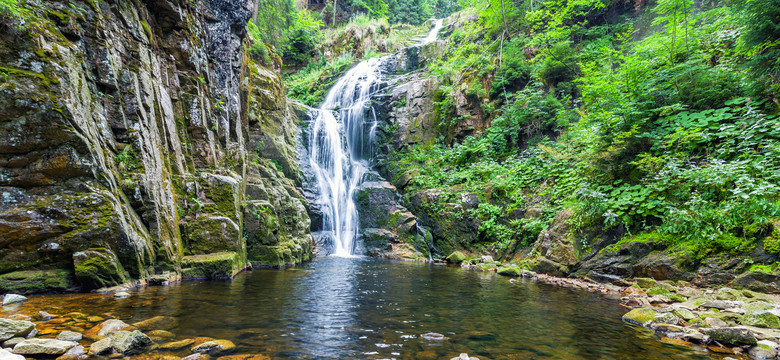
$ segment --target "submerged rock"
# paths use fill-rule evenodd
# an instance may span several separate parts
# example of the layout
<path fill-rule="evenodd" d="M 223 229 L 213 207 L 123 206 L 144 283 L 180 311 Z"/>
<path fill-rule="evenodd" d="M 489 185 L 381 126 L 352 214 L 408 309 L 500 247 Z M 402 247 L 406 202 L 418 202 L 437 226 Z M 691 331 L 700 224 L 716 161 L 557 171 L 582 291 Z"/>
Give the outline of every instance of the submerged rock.
<path fill-rule="evenodd" d="M 14 353 L 24 355 L 62 355 L 78 344 L 70 341 L 64 341 L 53 339 L 27 339 L 14 346 L 13 351 Z"/>
<path fill-rule="evenodd" d="M 169 316 L 157 316 L 152 318 L 138 322 L 133 324 L 136 328 L 143 331 L 154 330 L 169 330 L 174 328 L 178 326 L 178 321 L 176 318 Z"/>
<path fill-rule="evenodd" d="M 192 348 L 191 351 L 195 353 L 203 353 L 216 356 L 227 354 L 235 350 L 236 347 L 234 343 L 228 340 L 214 340 L 205 342 Z"/>
<path fill-rule="evenodd" d="M 183 349 L 192 345 L 196 342 L 192 339 L 187 339 L 183 340 L 166 343 L 159 346 L 160 349 L 165 350 L 169 350 L 174 351 Z"/>
<path fill-rule="evenodd" d="M 421 335 L 421 339 L 422 338 L 426 340 L 437 341 L 441 341 L 446 339 L 444 335 L 439 333 L 434 333 L 430 332 L 432 333 L 426 333 Z"/>
<path fill-rule="evenodd" d="M 80 333 L 66 330 L 62 332 L 58 335 L 56 339 L 58 340 L 65 341 L 77 342 L 83 339 L 83 335 Z"/>
<path fill-rule="evenodd" d="M 107 336 L 108 334 L 116 331 L 125 330 L 134 330 L 135 328 L 124 322 L 120 320 L 116 319 L 109 319 L 100 324 L 99 324 L 92 328 L 87 331 L 84 336 L 88 338 L 94 338 L 103 336 Z"/>

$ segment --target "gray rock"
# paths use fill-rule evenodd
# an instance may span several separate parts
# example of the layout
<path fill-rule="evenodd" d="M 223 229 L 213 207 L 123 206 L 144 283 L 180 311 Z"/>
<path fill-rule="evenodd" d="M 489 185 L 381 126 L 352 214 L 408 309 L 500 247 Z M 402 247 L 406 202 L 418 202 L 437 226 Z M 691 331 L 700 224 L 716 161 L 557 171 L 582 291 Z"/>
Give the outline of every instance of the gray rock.
<path fill-rule="evenodd" d="M 707 308 L 713 308 L 721 310 L 729 309 L 734 308 L 741 307 L 745 303 L 735 301 L 717 300 L 712 300 L 703 303 L 700 307 Z"/>
<path fill-rule="evenodd" d="M 209 360 L 210 358 L 211 357 L 207 354 L 201 353 L 194 353 L 196 354 L 192 354 L 181 359 L 182 360 Z"/>
<path fill-rule="evenodd" d="M 770 347 L 774 349 L 777 349 L 779 345 L 776 342 L 768 340 L 760 340 L 756 343 L 759 345 L 762 345 Z"/>
<path fill-rule="evenodd" d="M 203 353 L 212 355 L 217 356 L 226 354 L 232 352 L 236 347 L 234 343 L 228 340 L 214 340 L 205 342 L 194 347 L 190 350 L 194 353 Z"/>
<path fill-rule="evenodd" d="M 47 321 L 52 319 L 53 317 L 53 315 L 48 313 L 44 311 L 40 311 L 35 315 L 33 317 L 34 319 L 40 321 Z"/>
<path fill-rule="evenodd" d="M 462 353 L 457 357 L 452 358 L 449 360 L 479 360 L 479 358 L 475 357 L 471 357 L 466 353 Z"/>
<path fill-rule="evenodd" d="M 482 263 L 490 263 L 494 262 L 494 260 L 492 256 L 490 255 L 485 255 L 481 256 Z"/>
<path fill-rule="evenodd" d="M 525 278 L 536 279 L 538 276 L 538 274 L 532 271 L 528 270 L 522 270 L 521 273 L 521 277 Z"/>
<path fill-rule="evenodd" d="M 434 333 L 430 332 L 432 333 L 426 333 L 421 335 L 421 339 L 422 338 L 426 340 L 440 341 L 445 339 L 445 336 L 442 334 L 438 333 Z"/>
<path fill-rule="evenodd" d="M 119 353 L 127 355 L 137 354 L 142 352 L 147 348 L 153 345 L 153 341 L 147 335 L 137 330 L 132 331 L 117 331 L 109 334 L 108 337 L 111 341 L 114 349 Z"/>
<path fill-rule="evenodd" d="M 666 324 L 675 325 L 679 322 L 679 318 L 675 315 L 672 313 L 667 313 L 657 313 L 655 316 L 655 322 L 661 324 Z"/>
<path fill-rule="evenodd" d="M 674 308 L 676 309 L 672 312 L 679 317 L 684 320 L 689 321 L 697 317 L 692 311 L 685 308 Z"/>
<path fill-rule="evenodd" d="M 764 345 L 757 345 L 752 347 L 748 350 L 748 354 L 755 358 L 760 359 L 772 359 L 776 358 L 778 353 L 774 348 Z"/>
<path fill-rule="evenodd" d="M 14 354 L 12 353 L 7 350 L 0 348 L 0 360 L 25 360 L 25 357 L 21 355 Z"/>
<path fill-rule="evenodd" d="M 113 346 L 112 339 L 106 338 L 96 342 L 91 345 L 88 353 L 94 355 L 100 355 L 112 352 L 113 350 Z"/>
<path fill-rule="evenodd" d="M 22 341 L 26 339 L 22 337 L 15 337 L 13 338 L 12 338 L 3 342 L 2 345 L 3 348 L 12 348 L 17 344 Z"/>
<path fill-rule="evenodd" d="M 746 328 L 742 327 L 720 327 L 722 328 L 704 329 L 704 332 L 712 339 L 722 343 L 734 345 L 757 345 L 757 340 L 753 332 Z"/>
<path fill-rule="evenodd" d="M 29 335 L 35 328 L 35 324 L 31 322 L 27 321 L 18 321 L 6 319 L 0 319 L 0 341 L 5 341 L 10 339 L 14 337 L 25 337 Z"/>
<path fill-rule="evenodd" d="M 13 349 L 13 353 L 24 355 L 62 355 L 72 348 L 77 345 L 75 342 L 56 340 L 57 339 L 26 339 L 16 345 Z"/>
<path fill-rule="evenodd" d="M 82 334 L 77 332 L 69 331 L 65 331 L 61 332 L 56 338 L 57 340 L 68 341 L 77 342 L 81 340 L 82 340 L 83 336 Z"/>
<path fill-rule="evenodd" d="M 27 297 L 21 295 L 15 294 L 6 294 L 3 298 L 2 306 L 3 305 L 4 306 L 17 303 L 23 302 L 27 300 Z"/>
<path fill-rule="evenodd" d="M 705 321 L 709 326 L 714 328 L 721 327 L 727 327 L 728 325 L 726 322 L 720 319 L 709 317 L 711 318 L 706 318 Z"/>
<path fill-rule="evenodd" d="M 62 355 L 69 356 L 80 356 L 86 354 L 85 349 L 84 347 L 80 345 L 76 345 L 65 353 L 65 354 Z"/>
<path fill-rule="evenodd" d="M 87 333 L 88 335 L 107 336 L 109 333 L 126 329 L 130 327 L 130 325 L 118 319 L 109 319 L 98 325 Z M 96 334 L 89 334 L 94 332 Z"/>

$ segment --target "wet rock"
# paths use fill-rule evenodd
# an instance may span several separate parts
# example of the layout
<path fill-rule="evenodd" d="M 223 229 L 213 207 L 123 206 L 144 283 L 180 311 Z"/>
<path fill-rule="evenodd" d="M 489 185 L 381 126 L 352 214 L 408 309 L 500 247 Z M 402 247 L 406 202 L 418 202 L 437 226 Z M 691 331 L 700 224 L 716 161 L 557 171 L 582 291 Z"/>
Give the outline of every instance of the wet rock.
<path fill-rule="evenodd" d="M 124 291 L 118 291 L 113 294 L 113 297 L 118 299 L 122 299 L 130 297 L 132 295 L 128 292 Z"/>
<path fill-rule="evenodd" d="M 777 357 L 778 353 L 775 348 L 760 344 L 752 347 L 748 350 L 748 354 L 753 357 L 759 359 L 774 359 Z"/>
<path fill-rule="evenodd" d="M 137 330 L 132 331 L 118 331 L 110 333 L 106 336 L 111 340 L 114 349 L 117 352 L 127 355 L 137 354 L 142 352 L 153 344 L 153 341 L 147 335 Z"/>
<path fill-rule="evenodd" d="M 722 310 L 738 307 L 742 305 L 742 303 L 732 301 L 716 300 L 711 300 L 701 304 L 701 307 L 706 308 L 712 308 Z"/>
<path fill-rule="evenodd" d="M 764 311 L 762 312 L 754 312 L 743 317 L 742 322 L 744 325 L 760 327 L 761 328 L 780 328 L 780 318 L 774 314 L 768 311 Z"/>
<path fill-rule="evenodd" d="M 3 298 L 3 300 L 2 305 L 5 306 L 26 301 L 27 299 L 26 297 L 21 295 L 15 294 L 6 294 Z"/>
<path fill-rule="evenodd" d="M 234 343 L 228 340 L 214 340 L 212 341 L 208 341 L 191 348 L 191 351 L 195 353 L 205 353 L 210 355 L 217 356 L 227 354 L 235 350 L 236 347 Z"/>
<path fill-rule="evenodd" d="M 775 274 L 770 274 L 759 271 L 751 271 L 738 276 L 730 285 L 732 288 L 739 289 L 745 289 L 765 293 L 780 293 L 780 276 Z"/>
<path fill-rule="evenodd" d="M 725 344 L 738 345 L 757 345 L 757 340 L 753 332 L 746 328 L 742 327 L 720 327 L 722 328 L 705 329 L 703 330 L 711 339 Z"/>
<path fill-rule="evenodd" d="M 220 355 L 219 360 L 271 360 L 272 358 L 266 355 L 258 354 L 235 354 L 237 355 L 233 355 L 221 356 Z"/>
<path fill-rule="evenodd" d="M 684 308 L 674 308 L 673 313 L 682 319 L 686 321 L 689 321 L 697 317 L 691 310 Z"/>
<path fill-rule="evenodd" d="M 538 274 L 532 271 L 528 270 L 522 270 L 521 273 L 521 277 L 526 278 L 532 279 L 536 279 L 538 276 Z"/>
<path fill-rule="evenodd" d="M 82 355 L 86 354 L 84 347 L 80 345 L 76 345 L 65 353 L 65 354 L 62 355 L 65 356 L 71 357 L 75 359 L 79 359 Z"/>
<path fill-rule="evenodd" d="M 56 339 L 58 340 L 76 342 L 82 340 L 83 336 L 82 334 L 77 332 L 69 331 L 68 332 L 67 330 L 62 332 L 58 335 Z"/>
<path fill-rule="evenodd" d="M 112 339 L 106 338 L 93 343 L 92 343 L 89 349 L 88 353 L 92 355 L 101 355 L 109 353 L 113 351 L 113 344 Z"/>
<path fill-rule="evenodd" d="M 638 308 L 632 310 L 626 314 L 622 316 L 623 321 L 638 325 L 645 325 L 655 320 L 656 311 L 650 308 Z"/>
<path fill-rule="evenodd" d="M 168 316 L 157 316 L 143 321 L 137 322 L 133 324 L 136 328 L 143 331 L 154 330 L 169 330 L 174 328 L 178 326 L 178 321 L 174 317 Z"/>
<path fill-rule="evenodd" d="M 106 336 L 110 333 L 117 331 L 124 330 L 132 330 L 136 329 L 124 322 L 120 320 L 116 319 L 109 319 L 98 325 L 88 330 L 84 335 L 85 337 L 93 339 L 97 337 Z"/>
<path fill-rule="evenodd" d="M 516 277 L 518 277 L 522 275 L 522 269 L 516 266 L 504 266 L 506 267 L 502 267 L 497 270 L 497 274 L 505 276 Z"/>
<path fill-rule="evenodd" d="M 192 339 L 187 339 L 183 340 L 166 343 L 159 346 L 159 349 L 163 350 L 167 350 L 174 351 L 183 349 L 192 345 L 196 342 Z"/>
<path fill-rule="evenodd" d="M 14 354 L 11 352 L 7 350 L 0 348 L 0 359 L 3 360 L 25 360 L 25 357 L 21 355 Z"/>
<path fill-rule="evenodd" d="M 5 341 L 10 339 L 14 337 L 26 337 L 34 330 L 36 325 L 34 323 L 27 321 L 20 321 L 5 319 L 0 319 L 0 341 Z"/>
<path fill-rule="evenodd" d="M 463 252 L 459 251 L 454 251 L 446 258 L 449 263 L 455 264 L 459 264 L 466 260 L 468 258 L 467 257 Z"/>
<path fill-rule="evenodd" d="M 181 359 L 182 360 L 210 360 L 211 358 L 212 357 L 207 354 L 201 353 L 195 353 L 197 354 L 192 354 Z"/>
<path fill-rule="evenodd" d="M 62 355 L 72 348 L 77 345 L 75 342 L 56 340 L 57 339 L 27 339 L 14 346 L 13 351 L 14 353 L 24 355 Z"/>
<path fill-rule="evenodd" d="M 243 269 L 243 264 L 239 255 L 235 252 L 218 253 L 188 256 L 185 256 L 182 260 L 182 276 L 187 279 L 198 278 L 203 278 L 218 279 L 231 278 L 236 274 Z"/>
<path fill-rule="evenodd" d="M 426 333 L 421 335 L 421 338 L 426 340 L 433 341 L 440 341 L 445 340 L 445 336 L 443 334 L 430 332 L 431 333 Z"/>

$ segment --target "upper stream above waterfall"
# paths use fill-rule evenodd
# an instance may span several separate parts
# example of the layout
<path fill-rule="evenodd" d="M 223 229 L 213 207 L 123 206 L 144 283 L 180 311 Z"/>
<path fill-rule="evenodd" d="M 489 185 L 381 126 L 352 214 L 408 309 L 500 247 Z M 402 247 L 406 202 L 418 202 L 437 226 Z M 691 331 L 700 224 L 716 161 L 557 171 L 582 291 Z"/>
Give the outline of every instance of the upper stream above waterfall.
<path fill-rule="evenodd" d="M 378 88 L 382 79 L 382 70 L 383 58 L 372 58 L 359 63 L 342 76 L 329 91 L 323 103 L 316 112 L 316 118 L 313 122 L 308 141 L 309 165 L 313 171 L 319 196 L 315 201 L 322 213 L 322 231 L 320 236 L 324 237 L 324 242 L 331 246 L 330 253 L 337 256 L 350 256 L 356 253 L 359 216 L 354 198 L 356 189 L 369 175 L 375 150 L 377 123 L 376 113 L 371 103 L 371 97 Z M 444 21 L 439 19 L 434 24 L 427 36 L 420 41 L 418 46 L 435 41 Z"/>

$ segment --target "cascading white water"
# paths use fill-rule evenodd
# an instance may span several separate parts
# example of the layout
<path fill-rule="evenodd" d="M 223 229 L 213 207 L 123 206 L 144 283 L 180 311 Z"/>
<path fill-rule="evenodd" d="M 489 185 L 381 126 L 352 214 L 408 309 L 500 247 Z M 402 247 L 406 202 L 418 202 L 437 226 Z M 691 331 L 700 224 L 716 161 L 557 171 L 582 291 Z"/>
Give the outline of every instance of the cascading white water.
<path fill-rule="evenodd" d="M 328 93 L 323 104 L 319 108 L 309 139 L 310 155 L 309 162 L 314 171 L 319 191 L 319 203 L 323 216 L 323 233 L 330 237 L 333 244 L 333 256 L 351 256 L 355 250 L 359 219 L 354 197 L 355 190 L 363 181 L 370 169 L 370 163 L 373 157 L 377 122 L 371 103 L 371 93 L 377 89 L 381 79 L 381 58 L 373 58 L 359 63 L 340 78 Z M 442 20 L 437 20 L 434 27 L 422 42 L 424 44 L 434 41 L 442 25 Z"/>

